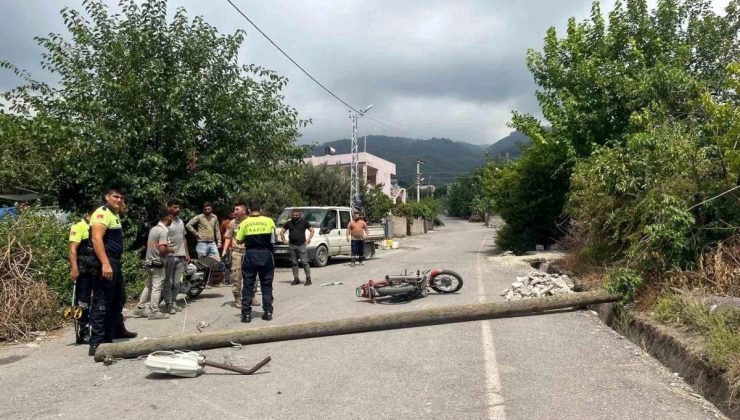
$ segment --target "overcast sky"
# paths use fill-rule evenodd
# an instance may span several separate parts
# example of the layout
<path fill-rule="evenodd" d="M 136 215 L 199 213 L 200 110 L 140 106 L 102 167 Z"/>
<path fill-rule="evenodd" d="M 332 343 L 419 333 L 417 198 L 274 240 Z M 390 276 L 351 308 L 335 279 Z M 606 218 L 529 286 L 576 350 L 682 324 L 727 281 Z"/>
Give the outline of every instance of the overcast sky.
<path fill-rule="evenodd" d="M 474 143 L 492 143 L 512 131 L 507 127 L 512 109 L 540 115 L 534 95 L 535 86 L 525 64 L 526 48 L 540 48 L 547 28 L 553 26 L 562 30 L 568 17 L 587 18 L 592 0 L 491 0 L 487 1 L 439 0 L 288 0 L 284 1 L 232 0 L 269 36 L 299 63 L 338 95 L 357 108 L 375 104 L 369 115 L 385 124 L 364 117 L 359 124 L 360 134 L 379 134 L 417 138 L 442 137 Z M 187 9 L 189 16 L 201 15 L 223 33 L 245 28 L 248 35 L 241 52 L 241 60 L 273 69 L 291 79 L 285 91 L 287 102 L 313 123 L 303 130 L 302 142 L 322 142 L 352 136 L 346 107 L 327 94 L 306 77 L 259 34 L 224 0 L 169 0 L 170 12 L 181 6 Z M 65 5 L 81 9 L 81 0 L 3 0 L 0 6 L 0 57 L 30 71 L 36 79 L 53 80 L 40 68 L 41 50 L 31 38 L 48 32 L 67 33 L 58 11 Z M 20 82 L 12 73 L 3 70 L 0 74 L 0 89 L 9 89 Z M 729 0 L 715 0 L 714 9 L 721 12 Z M 602 3 L 602 10 L 607 13 L 614 3 L 610 0 Z M 115 8 L 117 0 L 105 0 Z"/>

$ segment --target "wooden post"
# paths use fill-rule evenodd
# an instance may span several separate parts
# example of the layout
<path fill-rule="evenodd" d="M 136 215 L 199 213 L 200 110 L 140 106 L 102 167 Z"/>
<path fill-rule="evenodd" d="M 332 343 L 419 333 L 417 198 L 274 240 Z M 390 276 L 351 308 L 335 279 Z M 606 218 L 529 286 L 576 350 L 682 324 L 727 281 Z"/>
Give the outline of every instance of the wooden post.
<path fill-rule="evenodd" d="M 530 314 L 571 307 L 582 307 L 587 305 L 617 301 L 620 297 L 603 291 L 596 291 L 514 301 L 452 306 L 343 319 L 338 320 L 286 325 L 281 325 L 169 337 L 100 344 L 93 359 L 98 362 L 103 361 L 107 355 L 116 358 L 133 358 L 160 350 L 198 350 L 227 347 L 232 347 L 232 342 L 243 345 L 377 331 L 481 320 Z"/>

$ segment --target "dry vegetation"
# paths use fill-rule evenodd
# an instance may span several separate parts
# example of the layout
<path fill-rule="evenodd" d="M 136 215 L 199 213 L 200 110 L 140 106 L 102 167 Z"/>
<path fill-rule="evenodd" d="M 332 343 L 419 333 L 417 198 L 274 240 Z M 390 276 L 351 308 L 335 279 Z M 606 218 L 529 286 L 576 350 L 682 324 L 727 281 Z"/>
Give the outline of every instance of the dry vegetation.
<path fill-rule="evenodd" d="M 30 332 L 40 330 L 47 330 L 59 324 L 60 319 L 56 312 L 58 305 L 57 297 L 40 278 L 38 271 L 33 268 L 34 255 L 31 249 L 23 246 L 13 238 L 9 238 L 6 246 L 0 249 L 0 304 L 0 339 L 9 340 L 19 339 L 27 337 Z"/>

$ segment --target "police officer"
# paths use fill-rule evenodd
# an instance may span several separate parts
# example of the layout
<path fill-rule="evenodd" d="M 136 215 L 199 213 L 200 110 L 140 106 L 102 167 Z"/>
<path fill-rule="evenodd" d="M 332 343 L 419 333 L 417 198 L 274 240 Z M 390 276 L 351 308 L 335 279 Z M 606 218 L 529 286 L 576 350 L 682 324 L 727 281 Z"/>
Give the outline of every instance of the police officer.
<path fill-rule="evenodd" d="M 121 258 L 123 251 L 123 233 L 119 214 L 122 208 L 125 196 L 122 188 L 110 187 L 105 197 L 105 204 L 97 209 L 91 216 L 91 241 L 96 258 L 94 263 L 100 274 L 94 278 L 92 284 L 93 298 L 90 319 L 91 330 L 89 355 L 93 356 L 99 345 L 104 342 L 112 342 L 113 338 L 131 338 L 136 337 L 136 333 L 126 331 L 123 321 L 122 309 L 125 302 L 125 293 L 121 263 Z"/>
<path fill-rule="evenodd" d="M 76 344 L 85 344 L 88 342 L 89 326 L 89 318 L 91 283 L 92 276 L 94 275 L 92 260 L 94 256 L 89 235 L 90 226 L 89 225 L 90 215 L 98 207 L 92 204 L 84 215 L 82 220 L 72 226 L 69 237 L 69 246 L 68 255 L 71 269 L 70 276 L 74 283 L 75 295 L 75 302 L 72 304 L 78 306 L 82 309 L 82 316 L 76 320 Z"/>
<path fill-rule="evenodd" d="M 242 275 L 243 279 L 241 307 L 241 322 L 251 322 L 251 308 L 254 295 L 254 283 L 258 274 L 262 292 L 262 300 L 263 312 L 262 319 L 268 321 L 272 319 L 273 307 L 272 284 L 274 275 L 273 238 L 275 227 L 274 221 L 270 218 L 261 215 L 261 202 L 251 202 L 249 217 L 240 223 L 236 236 L 237 243 L 244 243 L 245 251 L 242 263 Z"/>

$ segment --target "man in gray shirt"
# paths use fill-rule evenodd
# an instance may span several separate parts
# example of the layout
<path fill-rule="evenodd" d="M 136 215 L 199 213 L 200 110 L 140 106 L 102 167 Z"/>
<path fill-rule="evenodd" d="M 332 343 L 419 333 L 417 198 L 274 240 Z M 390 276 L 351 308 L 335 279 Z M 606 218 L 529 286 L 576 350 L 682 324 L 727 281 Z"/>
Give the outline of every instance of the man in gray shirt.
<path fill-rule="evenodd" d="M 202 207 L 203 213 L 199 214 L 191 219 L 186 226 L 187 230 L 197 237 L 196 251 L 199 258 L 210 256 L 220 260 L 218 249 L 221 247 L 221 237 L 220 228 L 217 216 L 212 213 L 213 207 L 210 202 L 205 202 Z"/>
<path fill-rule="evenodd" d="M 168 314 L 174 314 L 183 309 L 179 306 L 175 304 L 186 264 L 190 262 L 189 252 L 187 242 L 185 235 L 185 225 L 182 219 L 178 218 L 181 207 L 180 200 L 172 199 L 167 202 L 167 213 L 172 217 L 172 221 L 168 229 L 168 246 L 174 249 L 174 252 L 168 255 L 165 262 L 166 285 L 164 298 Z"/>
<path fill-rule="evenodd" d="M 175 249 L 168 247 L 168 227 L 171 223 L 172 219 L 172 215 L 164 214 L 160 219 L 158 224 L 151 229 L 148 236 L 145 260 L 144 264 L 148 274 L 147 283 L 142 291 L 138 305 L 134 312 L 135 317 L 141 317 L 148 316 L 149 320 L 165 319 L 170 316 L 159 311 L 159 305 L 166 279 L 165 272 L 165 257 Z"/>

